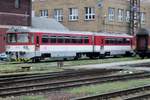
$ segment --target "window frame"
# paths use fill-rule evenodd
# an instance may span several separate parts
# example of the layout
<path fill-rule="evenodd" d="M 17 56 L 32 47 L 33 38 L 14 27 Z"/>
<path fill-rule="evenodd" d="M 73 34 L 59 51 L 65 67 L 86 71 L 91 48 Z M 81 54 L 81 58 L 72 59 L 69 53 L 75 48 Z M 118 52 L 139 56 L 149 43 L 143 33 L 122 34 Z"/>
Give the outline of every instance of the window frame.
<path fill-rule="evenodd" d="M 56 9 L 58 8 L 54 9 L 53 18 L 57 20 L 58 22 L 62 22 L 63 20 L 63 9 L 61 8 Z"/>
<path fill-rule="evenodd" d="M 140 14 L 141 24 L 145 24 L 146 16 L 146 12 L 141 12 Z"/>
<path fill-rule="evenodd" d="M 79 12 L 78 8 L 69 8 L 69 21 L 77 21 L 79 18 Z"/>
<path fill-rule="evenodd" d="M 95 7 L 86 7 L 84 8 L 85 10 L 85 20 L 95 20 L 96 14 L 95 15 L 96 10 L 95 12 Z"/>
<path fill-rule="evenodd" d="M 118 22 L 123 22 L 124 20 L 124 9 L 120 9 L 120 7 L 117 12 L 117 18 Z"/>
<path fill-rule="evenodd" d="M 43 9 L 41 10 L 40 11 L 40 17 L 48 17 L 49 13 L 48 15 L 48 9 Z"/>
<path fill-rule="evenodd" d="M 109 7 L 108 10 L 108 20 L 111 21 L 115 21 L 115 8 Z"/>
<path fill-rule="evenodd" d="M 129 23 L 130 21 L 130 12 L 131 11 L 127 10 L 126 11 L 125 21 Z"/>
<path fill-rule="evenodd" d="M 14 7 L 16 8 L 20 8 L 21 2 L 21 0 L 15 0 L 14 3 Z"/>

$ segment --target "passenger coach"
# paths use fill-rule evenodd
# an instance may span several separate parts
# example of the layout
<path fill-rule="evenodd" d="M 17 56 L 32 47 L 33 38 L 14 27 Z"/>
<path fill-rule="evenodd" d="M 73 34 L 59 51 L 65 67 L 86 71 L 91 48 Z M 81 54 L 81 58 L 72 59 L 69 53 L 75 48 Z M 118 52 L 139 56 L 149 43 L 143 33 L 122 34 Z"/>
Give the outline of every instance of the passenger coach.
<path fill-rule="evenodd" d="M 146 57 L 150 57 L 150 34 L 148 30 L 143 28 L 141 30 L 140 28 L 136 35 L 136 53 L 142 58 Z"/>
<path fill-rule="evenodd" d="M 35 62 L 45 58 L 61 58 L 65 59 L 72 58 L 77 59 L 83 56 L 83 55 L 88 57 L 90 58 L 94 58 L 98 57 L 101 58 L 107 56 L 127 55 L 131 55 L 133 52 L 132 45 L 133 41 L 133 37 L 129 35 L 120 33 L 100 33 L 84 32 L 60 31 L 42 30 L 25 27 L 16 27 L 8 30 L 7 35 L 7 42 L 6 51 L 11 57 L 16 59 L 20 58 L 27 59 L 31 59 Z"/>

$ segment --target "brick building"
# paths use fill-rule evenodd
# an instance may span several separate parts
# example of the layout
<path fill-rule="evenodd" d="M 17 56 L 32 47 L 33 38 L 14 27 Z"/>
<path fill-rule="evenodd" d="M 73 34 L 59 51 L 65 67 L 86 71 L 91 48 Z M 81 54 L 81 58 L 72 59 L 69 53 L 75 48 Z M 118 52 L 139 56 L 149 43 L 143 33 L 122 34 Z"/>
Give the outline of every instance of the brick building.
<path fill-rule="evenodd" d="M 62 23 L 63 25 L 67 27 L 71 30 L 84 31 L 93 31 L 97 32 L 101 31 L 116 32 L 123 32 L 128 33 L 129 31 L 130 7 L 130 0 L 34 0 L 33 7 L 34 13 L 35 11 L 35 16 L 39 16 L 46 17 L 54 18 L 58 21 Z M 141 3 L 141 19 L 142 27 L 147 27 L 148 23 L 147 23 L 148 18 L 147 14 L 148 10 L 145 6 L 145 4 Z"/>
<path fill-rule="evenodd" d="M 4 37 L 5 34 L 4 34 L 7 29 L 12 26 L 30 26 L 31 24 L 31 18 L 32 0 L 0 0 L 0 42 L 1 40 L 0 45 L 0 52 L 3 52 L 5 47 L 3 46 L 5 46 Z"/>
<path fill-rule="evenodd" d="M 149 2 L 145 2 L 145 6 L 147 7 L 147 15 L 146 13 L 147 21 L 146 19 L 147 26 L 146 24 L 145 28 L 150 29 L 150 18 L 149 20 L 150 14 L 150 0 L 147 1 Z"/>

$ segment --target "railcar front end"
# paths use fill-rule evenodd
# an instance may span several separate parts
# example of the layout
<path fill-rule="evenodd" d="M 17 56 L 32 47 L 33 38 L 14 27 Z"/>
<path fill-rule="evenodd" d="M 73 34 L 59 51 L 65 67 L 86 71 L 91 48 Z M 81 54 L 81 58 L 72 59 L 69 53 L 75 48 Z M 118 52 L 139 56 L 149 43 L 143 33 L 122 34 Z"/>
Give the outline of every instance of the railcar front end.
<path fill-rule="evenodd" d="M 14 32 L 12 33 L 7 33 L 6 40 L 7 44 L 6 42 L 7 46 L 6 44 L 6 52 L 11 58 L 16 59 L 23 58 L 21 59 L 26 59 L 33 58 L 35 55 L 35 48 L 34 41 L 34 37 L 33 33 L 29 33 L 25 32 L 21 33 L 23 32 Z"/>

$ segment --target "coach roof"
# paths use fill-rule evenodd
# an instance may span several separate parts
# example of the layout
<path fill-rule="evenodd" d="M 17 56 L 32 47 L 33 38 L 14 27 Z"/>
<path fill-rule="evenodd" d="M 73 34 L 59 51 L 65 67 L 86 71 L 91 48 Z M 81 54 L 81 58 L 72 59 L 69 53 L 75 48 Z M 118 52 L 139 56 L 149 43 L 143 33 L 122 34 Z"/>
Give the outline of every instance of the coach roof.
<path fill-rule="evenodd" d="M 29 32 L 36 33 L 34 32 L 41 33 L 50 33 L 63 34 L 82 34 L 90 35 L 94 34 L 91 32 L 87 32 L 75 31 L 69 31 L 61 30 L 63 31 L 57 30 L 59 31 L 55 30 L 41 29 L 29 27 L 15 26 L 16 27 L 11 27 L 7 32 L 7 33 L 11 33 L 22 32 Z"/>
<path fill-rule="evenodd" d="M 131 35 L 124 33 L 117 33 L 103 32 L 98 32 L 100 33 L 94 32 L 90 32 L 76 31 L 62 31 L 64 30 L 61 31 L 57 30 L 59 31 L 53 30 L 40 29 L 28 27 L 16 26 L 18 27 L 13 27 L 8 30 L 7 33 L 11 33 L 22 32 L 27 32 L 36 33 L 34 32 L 41 33 L 45 33 L 50 34 L 48 33 L 62 34 L 76 34 L 89 35 L 104 36 L 117 36 L 120 37 L 118 36 L 125 37 L 133 37 Z"/>
<path fill-rule="evenodd" d="M 141 29 L 140 28 L 136 34 L 137 35 L 150 35 L 150 31 L 148 29 L 142 28 Z"/>

